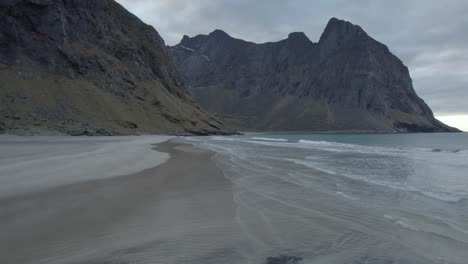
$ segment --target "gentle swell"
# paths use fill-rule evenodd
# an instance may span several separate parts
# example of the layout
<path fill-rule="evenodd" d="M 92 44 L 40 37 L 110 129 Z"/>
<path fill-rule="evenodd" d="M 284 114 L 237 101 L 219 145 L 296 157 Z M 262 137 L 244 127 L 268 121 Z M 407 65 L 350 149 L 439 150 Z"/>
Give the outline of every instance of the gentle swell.
<path fill-rule="evenodd" d="M 279 138 L 272 138 L 256 137 L 252 137 L 254 138 L 250 138 L 254 140 L 265 141 L 281 142 L 288 142 L 288 140 L 287 139 Z"/>

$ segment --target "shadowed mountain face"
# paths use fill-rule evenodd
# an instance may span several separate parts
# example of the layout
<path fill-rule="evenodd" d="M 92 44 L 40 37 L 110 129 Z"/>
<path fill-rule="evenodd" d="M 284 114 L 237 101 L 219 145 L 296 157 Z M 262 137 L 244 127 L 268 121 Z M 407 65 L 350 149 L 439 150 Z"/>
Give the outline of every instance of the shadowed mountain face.
<path fill-rule="evenodd" d="M 39 131 L 57 131 L 72 134 L 86 134 L 171 133 L 223 133 L 224 129 L 220 122 L 206 114 L 189 96 L 162 39 L 154 28 L 145 24 L 113 0 L 2 0 L 0 7 L 0 131 L 11 133 L 33 133 Z"/>
<path fill-rule="evenodd" d="M 190 84 L 190 91 L 205 109 L 219 115 L 230 125 L 238 129 L 250 130 L 297 131 L 375 131 L 428 132 L 457 131 L 435 119 L 431 110 L 415 93 L 407 67 L 382 44 L 370 37 L 360 27 L 332 17 L 318 43 L 311 42 L 304 33 L 291 33 L 287 39 L 277 42 L 258 44 L 233 38 L 221 30 L 216 30 L 208 35 L 199 35 L 192 38 L 185 36 L 179 44 L 171 48 L 176 64 Z"/>

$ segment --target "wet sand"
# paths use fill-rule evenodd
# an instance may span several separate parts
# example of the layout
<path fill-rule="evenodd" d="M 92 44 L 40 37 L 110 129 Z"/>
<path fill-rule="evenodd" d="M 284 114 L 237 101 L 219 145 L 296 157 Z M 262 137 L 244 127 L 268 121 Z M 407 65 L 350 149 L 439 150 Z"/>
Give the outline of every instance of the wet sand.
<path fill-rule="evenodd" d="M 156 150 L 170 154 L 170 160 L 160 165 L 135 174 L 71 184 L 54 187 L 44 190 L 0 198 L 0 263 L 197 263 L 213 263 L 224 260 L 226 264 L 234 258 L 241 259 L 230 249 L 242 247 L 241 233 L 235 219 L 235 205 L 230 183 L 224 177 L 221 171 L 211 159 L 214 153 L 172 140 L 157 145 Z"/>

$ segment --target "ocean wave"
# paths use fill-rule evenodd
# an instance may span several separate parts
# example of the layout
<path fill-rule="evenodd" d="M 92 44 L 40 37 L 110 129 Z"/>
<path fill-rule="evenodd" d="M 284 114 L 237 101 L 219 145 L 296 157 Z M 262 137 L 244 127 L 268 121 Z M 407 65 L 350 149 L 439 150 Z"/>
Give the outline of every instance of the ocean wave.
<path fill-rule="evenodd" d="M 286 141 L 271 141 L 271 137 L 266 140 L 242 137 L 215 137 L 203 142 L 216 152 L 225 154 L 229 156 L 235 156 L 244 160 L 255 160 L 252 149 L 257 149 L 256 145 L 263 145 L 273 147 L 261 149 L 266 154 L 262 156 L 263 161 L 258 163 L 271 162 L 271 158 L 279 158 L 291 161 L 331 175 L 336 175 L 405 192 L 411 192 L 426 197 L 444 202 L 457 203 L 468 197 L 466 190 L 463 186 L 456 186 L 450 182 L 461 178 L 460 171 L 467 167 L 468 163 L 466 150 L 448 151 L 434 151 L 430 148 L 405 148 L 363 145 L 325 141 L 315 141 L 302 139 L 296 142 Z M 447 185 L 439 186 L 435 183 L 424 182 L 427 177 L 416 176 L 412 179 L 423 181 L 419 185 L 415 182 L 402 182 L 404 175 L 411 174 L 415 166 L 419 166 L 423 169 L 437 168 L 442 172 L 444 168 L 453 169 L 450 179 L 440 180 Z M 294 152 L 293 148 L 310 149 L 311 151 Z M 339 163 L 330 163 L 330 158 L 337 158 Z M 294 157 L 298 152 L 309 156 Z M 346 153 L 344 157 L 333 155 L 341 155 L 338 153 Z M 287 151 L 279 148 L 292 148 Z M 343 159 L 350 158 L 349 162 Z M 274 167 L 276 163 L 269 164 Z M 342 166 L 350 166 L 348 169 Z M 279 154 L 284 152 L 284 156 Z M 315 150 L 324 152 L 316 152 Z"/>
<path fill-rule="evenodd" d="M 214 136 L 210 137 L 211 140 L 220 141 L 238 141 L 241 139 L 237 138 L 236 138 L 228 136 Z"/>
<path fill-rule="evenodd" d="M 337 191 L 336 194 L 340 196 L 349 200 L 355 200 L 357 199 L 343 192 L 339 191 Z"/>
<path fill-rule="evenodd" d="M 238 142 L 252 144 L 263 145 L 271 147 L 292 148 L 308 149 L 333 154 L 356 154 L 376 157 L 376 156 L 399 157 L 405 157 L 412 160 L 420 162 L 426 162 L 432 164 L 439 164 L 443 166 L 453 166 L 457 167 L 468 168 L 468 150 L 462 150 L 442 152 L 435 152 L 430 148 L 411 148 L 384 146 L 374 146 L 335 142 L 327 141 L 316 141 L 300 139 L 298 142 L 282 141 L 253 140 L 249 138 L 231 137 L 221 137 L 217 136 L 211 138 L 215 141 Z"/>
<path fill-rule="evenodd" d="M 322 141 L 298 140 L 298 147 L 307 148 L 333 153 L 353 153 L 376 156 L 405 157 L 410 159 L 424 162 L 428 162 L 432 164 L 440 164 L 444 166 L 468 167 L 468 150 L 462 149 L 458 149 L 454 150 L 446 149 L 419 148 L 382 146 L 374 146 L 353 144 L 345 143 Z"/>
<path fill-rule="evenodd" d="M 468 153 L 468 151 L 464 149 L 452 149 L 430 148 L 421 148 L 413 147 L 415 148 L 405 147 L 378 146 L 363 145 L 357 144 L 344 143 L 328 141 L 317 141 L 300 139 L 297 143 L 307 144 L 311 146 L 312 145 L 319 147 L 331 147 L 334 151 L 337 147 L 341 149 L 336 149 L 338 151 L 350 150 L 381 151 L 390 151 L 395 152 L 410 151 L 427 152 L 440 153 L 438 152 L 447 153 L 455 153 L 464 154 Z"/>
<path fill-rule="evenodd" d="M 357 181 L 365 182 L 365 183 L 379 186 L 405 192 L 411 192 L 419 194 L 429 198 L 434 199 L 445 202 L 456 203 L 462 201 L 466 198 L 461 195 L 454 195 L 450 193 L 442 192 L 433 192 L 422 190 L 413 186 L 410 186 L 406 184 L 372 179 L 353 174 L 345 173 L 338 172 L 329 168 L 325 168 L 314 162 L 309 161 L 305 160 L 291 159 L 284 159 L 313 169 L 319 171 L 326 173 L 326 174 L 344 177 Z"/>
<path fill-rule="evenodd" d="M 348 152 L 366 154 L 373 154 L 400 155 L 405 150 L 401 148 L 387 147 L 373 146 L 354 144 L 344 143 L 325 141 L 317 141 L 305 140 L 301 139 L 297 143 L 303 147 L 312 148 L 325 151 L 332 152 L 343 153 Z"/>
<path fill-rule="evenodd" d="M 257 137 L 253 137 L 250 139 L 254 140 L 265 141 L 282 142 L 288 142 L 288 140 L 287 139 L 279 138 L 273 138 Z"/>
<path fill-rule="evenodd" d="M 346 152 L 369 153 L 400 153 L 404 150 L 401 148 L 386 147 L 374 146 L 362 145 L 356 144 L 344 143 L 325 141 L 318 141 L 302 140 L 302 139 L 298 141 L 299 144 L 303 144 L 305 146 L 312 147 L 317 149 L 335 152 Z"/>
<path fill-rule="evenodd" d="M 419 148 L 383 146 L 376 146 L 345 143 L 329 141 L 320 141 L 300 139 L 296 142 L 291 142 L 286 139 L 282 138 L 255 137 L 249 138 L 244 138 L 224 136 L 214 136 L 210 139 L 217 141 L 236 141 L 254 144 L 258 144 L 275 147 L 286 147 L 312 149 L 336 153 L 350 153 L 369 154 L 393 156 L 410 155 L 415 157 L 419 154 L 424 153 L 436 155 L 453 154 L 460 158 L 464 158 L 468 159 L 468 150 L 464 149 L 453 149 L 431 148 Z"/>
<path fill-rule="evenodd" d="M 437 152 L 454 153 L 463 153 L 466 151 L 463 149 L 446 149 L 434 148 L 436 149 L 432 149 L 431 152 Z"/>
<path fill-rule="evenodd" d="M 415 231 L 420 231 L 419 228 L 416 227 L 410 224 L 409 225 L 409 220 L 405 218 L 393 216 L 394 215 L 385 214 L 384 217 L 394 223 L 394 224 L 406 229 L 409 229 Z"/>
<path fill-rule="evenodd" d="M 370 154 L 401 155 L 405 150 L 401 148 L 384 147 L 353 144 L 335 142 L 327 141 L 314 141 L 301 139 L 296 142 L 291 142 L 284 139 L 280 140 L 260 140 L 244 139 L 238 138 L 236 140 L 248 143 L 266 145 L 266 146 L 279 147 L 297 148 L 318 150 L 330 152 L 341 153 L 353 153 Z M 214 140 L 222 140 L 217 138 Z"/>

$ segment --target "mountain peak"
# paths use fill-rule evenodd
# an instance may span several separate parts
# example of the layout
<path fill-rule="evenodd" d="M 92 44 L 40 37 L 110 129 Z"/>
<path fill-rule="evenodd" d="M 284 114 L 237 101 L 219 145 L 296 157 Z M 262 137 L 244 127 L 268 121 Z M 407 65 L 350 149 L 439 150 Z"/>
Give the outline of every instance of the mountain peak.
<path fill-rule="evenodd" d="M 220 29 L 215 29 L 213 32 L 209 33 L 209 36 L 217 38 L 224 38 L 229 37 L 231 36 L 224 31 Z"/>
<path fill-rule="evenodd" d="M 323 33 L 320 38 L 320 43 L 321 43 L 330 39 L 336 40 L 338 37 L 346 39 L 346 40 L 360 38 L 368 35 L 360 26 L 352 24 L 351 22 L 339 19 L 332 17 L 327 24 Z"/>
<path fill-rule="evenodd" d="M 183 37 L 181 41 L 181 42 L 186 41 L 191 38 L 187 35 L 183 35 Z"/>
<path fill-rule="evenodd" d="M 347 21 L 338 19 L 333 17 L 329 21 L 324 31 L 321 36 L 318 44 L 321 48 L 321 57 L 324 58 L 330 54 L 347 46 L 356 44 L 357 43 L 364 43 L 370 38 L 364 30 L 359 26 Z"/>
<path fill-rule="evenodd" d="M 289 34 L 288 37 L 289 40 L 294 40 L 310 42 L 310 39 L 306 36 L 304 32 L 293 32 Z"/>

